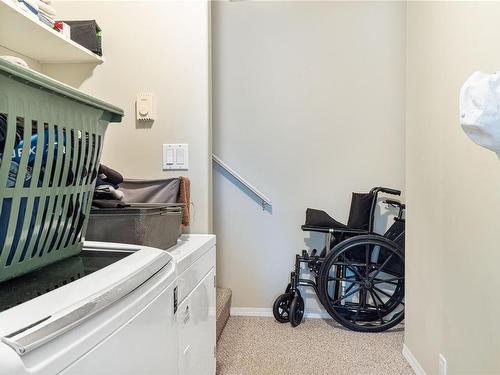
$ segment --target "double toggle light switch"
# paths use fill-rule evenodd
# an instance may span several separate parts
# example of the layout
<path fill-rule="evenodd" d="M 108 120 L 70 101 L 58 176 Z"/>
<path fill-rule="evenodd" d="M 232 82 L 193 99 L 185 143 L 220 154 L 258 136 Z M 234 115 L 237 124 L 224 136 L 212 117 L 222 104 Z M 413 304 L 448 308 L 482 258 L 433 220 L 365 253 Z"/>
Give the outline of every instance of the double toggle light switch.
<path fill-rule="evenodd" d="M 163 144 L 163 170 L 188 170 L 188 144 Z"/>

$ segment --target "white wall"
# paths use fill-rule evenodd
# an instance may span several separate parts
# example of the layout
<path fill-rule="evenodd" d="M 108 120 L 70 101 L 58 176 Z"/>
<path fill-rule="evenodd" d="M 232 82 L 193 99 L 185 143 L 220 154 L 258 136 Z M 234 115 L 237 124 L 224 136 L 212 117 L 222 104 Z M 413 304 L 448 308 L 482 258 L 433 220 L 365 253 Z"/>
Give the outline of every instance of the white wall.
<path fill-rule="evenodd" d="M 405 343 L 427 373 L 438 374 L 438 357 L 441 352 L 448 361 L 448 374 L 498 374 L 500 370 L 500 300 L 498 296 L 500 285 L 498 262 L 500 255 L 500 236 L 498 215 L 500 211 L 500 164 L 495 154 L 479 147 L 470 141 L 460 128 L 458 102 L 460 87 L 473 71 L 494 72 L 500 70 L 500 34 L 498 23 L 500 16 L 500 2 L 408 2 L 407 127 L 406 145 L 407 151 L 406 174 L 408 212 L 407 216 L 406 267 L 407 282 L 405 328 Z"/>
<path fill-rule="evenodd" d="M 212 4 L 213 68 L 213 136 L 215 153 L 274 201 L 271 213 L 262 210 L 256 202 L 236 187 L 216 169 L 214 175 L 214 226 L 218 239 L 218 284 L 233 289 L 233 307 L 271 308 L 274 299 L 286 285 L 295 255 L 300 249 L 313 245 L 319 246 L 322 236 L 310 236 L 299 229 L 305 218 L 305 208 L 310 207 L 325 209 L 340 220 L 347 220 L 351 191 L 366 191 L 375 186 L 404 187 L 405 19 L 405 3 L 399 2 L 216 2 Z"/>
<path fill-rule="evenodd" d="M 191 179 L 192 217 L 191 232 L 205 233 L 211 231 L 211 161 L 209 97 L 210 93 L 209 38 L 209 7 L 207 1 L 53 1 L 60 19 L 96 19 L 103 31 L 104 63 L 96 67 L 88 64 L 46 65 L 42 68 L 45 73 L 125 109 L 125 118 L 121 124 L 111 124 L 106 136 L 102 162 L 120 171 L 128 178 L 157 178 L 184 175 Z M 189 143 L 189 171 L 163 172 L 161 166 L 162 143 Z M 138 92 L 151 92 L 155 94 L 156 120 L 152 126 L 144 126 L 135 122 L 135 97 Z"/>

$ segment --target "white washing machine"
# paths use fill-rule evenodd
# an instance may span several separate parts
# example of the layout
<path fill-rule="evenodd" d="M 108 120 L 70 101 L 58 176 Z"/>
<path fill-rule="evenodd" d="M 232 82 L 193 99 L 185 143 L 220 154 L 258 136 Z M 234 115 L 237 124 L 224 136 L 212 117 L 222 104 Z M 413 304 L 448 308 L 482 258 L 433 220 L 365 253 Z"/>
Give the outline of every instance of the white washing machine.
<path fill-rule="evenodd" d="M 80 256 L 65 260 L 46 268 L 0 285 L 0 375 L 32 375 L 100 375 L 215 374 L 215 291 L 213 281 L 215 273 L 215 236 L 184 236 L 171 252 L 147 247 L 87 242 Z"/>

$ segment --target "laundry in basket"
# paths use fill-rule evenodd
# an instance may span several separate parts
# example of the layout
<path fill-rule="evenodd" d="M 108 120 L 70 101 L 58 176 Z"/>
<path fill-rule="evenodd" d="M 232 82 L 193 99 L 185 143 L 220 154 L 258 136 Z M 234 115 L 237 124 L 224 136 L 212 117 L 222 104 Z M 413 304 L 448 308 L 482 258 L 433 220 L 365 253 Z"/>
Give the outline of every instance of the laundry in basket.
<path fill-rule="evenodd" d="M 92 97 L 30 69 L 0 59 L 0 277 L 0 281 L 15 277 L 80 252 L 82 248 L 100 156 L 102 151 L 104 134 L 109 122 L 120 122 L 123 115 L 123 110 Z"/>

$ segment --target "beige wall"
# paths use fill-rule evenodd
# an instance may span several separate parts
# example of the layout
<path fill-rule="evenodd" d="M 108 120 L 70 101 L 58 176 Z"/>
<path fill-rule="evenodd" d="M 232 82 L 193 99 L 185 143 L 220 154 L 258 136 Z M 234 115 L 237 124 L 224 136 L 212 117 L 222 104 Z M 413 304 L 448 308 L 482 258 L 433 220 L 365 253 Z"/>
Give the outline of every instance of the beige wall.
<path fill-rule="evenodd" d="M 210 92 L 209 45 L 209 9 L 207 1 L 54 1 L 60 19 L 96 19 L 103 30 L 104 63 L 96 67 L 88 64 L 44 65 L 43 72 L 121 107 L 126 111 L 122 124 L 111 124 L 107 132 L 102 161 L 130 178 L 157 178 L 185 175 L 191 179 L 193 206 L 191 232 L 205 233 L 211 231 L 211 159 L 209 97 Z M 161 167 L 163 143 L 189 143 L 189 171 L 164 172 Z M 135 97 L 138 92 L 151 92 L 155 94 L 156 120 L 152 126 L 144 126 L 135 122 Z"/>
<path fill-rule="evenodd" d="M 448 361 L 448 374 L 500 374 L 500 300 L 498 296 L 500 285 L 498 262 L 500 255 L 500 232 L 498 228 L 498 217 L 500 210 L 500 166 L 496 155 L 473 144 L 461 130 L 458 120 L 458 99 L 460 86 L 473 71 L 495 72 L 500 69 L 500 3 L 409 2 L 407 12 L 407 93 L 406 178 L 408 211 L 407 219 L 406 262 L 407 267 L 406 344 L 428 374 L 438 374 L 438 356 L 441 352 Z"/>
<path fill-rule="evenodd" d="M 273 203 L 272 213 L 261 210 L 260 205 L 235 186 L 217 169 L 214 174 L 214 225 L 218 240 L 218 283 L 233 289 L 233 307 L 271 308 L 274 299 L 286 285 L 295 255 L 302 248 L 321 245 L 322 236 L 312 236 L 300 230 L 307 207 L 323 208 L 341 220 L 347 219 L 351 191 L 366 191 L 376 185 L 404 188 L 404 174 L 405 4 L 384 2 L 215 2 L 212 9 L 213 39 L 213 133 L 215 153 L 270 198 Z M 314 301 L 306 301 L 308 308 L 315 307 Z"/>

